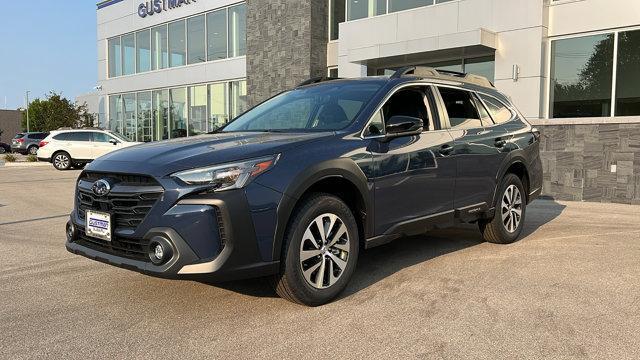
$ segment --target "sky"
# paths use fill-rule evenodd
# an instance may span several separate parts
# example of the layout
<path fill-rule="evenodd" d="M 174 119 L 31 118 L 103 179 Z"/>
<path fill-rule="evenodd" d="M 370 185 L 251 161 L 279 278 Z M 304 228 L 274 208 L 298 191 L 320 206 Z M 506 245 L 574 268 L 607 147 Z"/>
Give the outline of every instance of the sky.
<path fill-rule="evenodd" d="M 25 91 L 30 90 L 30 100 L 37 97 L 43 98 L 51 91 L 59 92 L 73 101 L 77 95 L 92 91 L 97 81 L 96 16 L 96 0 L 40 0 L 18 1 L 0 0 L 0 109 L 15 109 L 25 105 Z"/>

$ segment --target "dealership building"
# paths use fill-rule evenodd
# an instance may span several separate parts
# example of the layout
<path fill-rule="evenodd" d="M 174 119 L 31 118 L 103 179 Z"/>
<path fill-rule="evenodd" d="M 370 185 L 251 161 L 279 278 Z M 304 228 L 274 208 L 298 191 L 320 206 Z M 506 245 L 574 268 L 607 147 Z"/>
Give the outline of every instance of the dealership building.
<path fill-rule="evenodd" d="M 487 76 L 498 89 L 509 95 L 529 121 L 541 130 L 545 193 L 561 199 L 640 203 L 640 0 L 250 0 L 243 2 L 224 0 L 107 0 L 97 4 L 98 58 L 97 110 L 101 124 L 137 141 L 152 141 L 200 134 L 213 130 L 260 101 L 309 78 L 319 76 L 356 77 L 386 75 L 405 65 L 420 65 Z"/>

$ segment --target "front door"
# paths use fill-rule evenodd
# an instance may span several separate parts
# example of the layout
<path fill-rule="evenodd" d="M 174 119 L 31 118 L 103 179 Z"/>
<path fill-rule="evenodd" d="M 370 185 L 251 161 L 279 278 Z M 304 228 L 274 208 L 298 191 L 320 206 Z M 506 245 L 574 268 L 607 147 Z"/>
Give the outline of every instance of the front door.
<path fill-rule="evenodd" d="M 456 166 L 454 158 L 450 156 L 453 149 L 453 140 L 448 131 L 441 128 L 437 112 L 430 110 L 434 107 L 430 104 L 431 90 L 426 86 L 415 86 L 401 89 L 394 94 L 376 115 L 381 123 L 395 115 L 418 117 L 424 121 L 424 130 L 420 135 L 400 137 L 387 141 L 383 138 L 373 139 L 370 148 L 373 154 L 375 198 L 375 227 L 376 235 L 387 233 L 420 233 L 426 231 L 430 218 L 440 221 L 453 217 L 453 202 Z"/>

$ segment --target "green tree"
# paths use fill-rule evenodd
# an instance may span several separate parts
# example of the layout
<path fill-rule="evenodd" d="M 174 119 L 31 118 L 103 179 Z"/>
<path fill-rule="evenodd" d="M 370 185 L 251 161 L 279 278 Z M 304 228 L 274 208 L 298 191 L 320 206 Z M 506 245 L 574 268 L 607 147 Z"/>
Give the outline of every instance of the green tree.
<path fill-rule="evenodd" d="M 60 94 L 51 91 L 44 100 L 37 98 L 29 104 L 29 131 L 49 131 L 57 129 L 61 127 L 79 127 L 83 122 L 82 115 L 82 111 L 86 112 L 86 105 L 78 106 Z M 23 119 L 22 124 L 25 129 L 27 128 L 26 112 L 23 112 Z"/>

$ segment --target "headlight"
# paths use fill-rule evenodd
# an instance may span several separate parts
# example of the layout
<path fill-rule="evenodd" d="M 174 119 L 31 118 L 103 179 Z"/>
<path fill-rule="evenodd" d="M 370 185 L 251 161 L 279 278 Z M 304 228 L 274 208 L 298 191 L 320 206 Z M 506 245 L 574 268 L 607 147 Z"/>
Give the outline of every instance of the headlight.
<path fill-rule="evenodd" d="M 277 161 L 280 154 L 234 163 L 220 165 L 175 173 L 171 176 L 178 179 L 187 184 L 192 185 L 210 185 L 214 191 L 219 191 L 242 188 L 259 175 L 273 167 Z"/>

